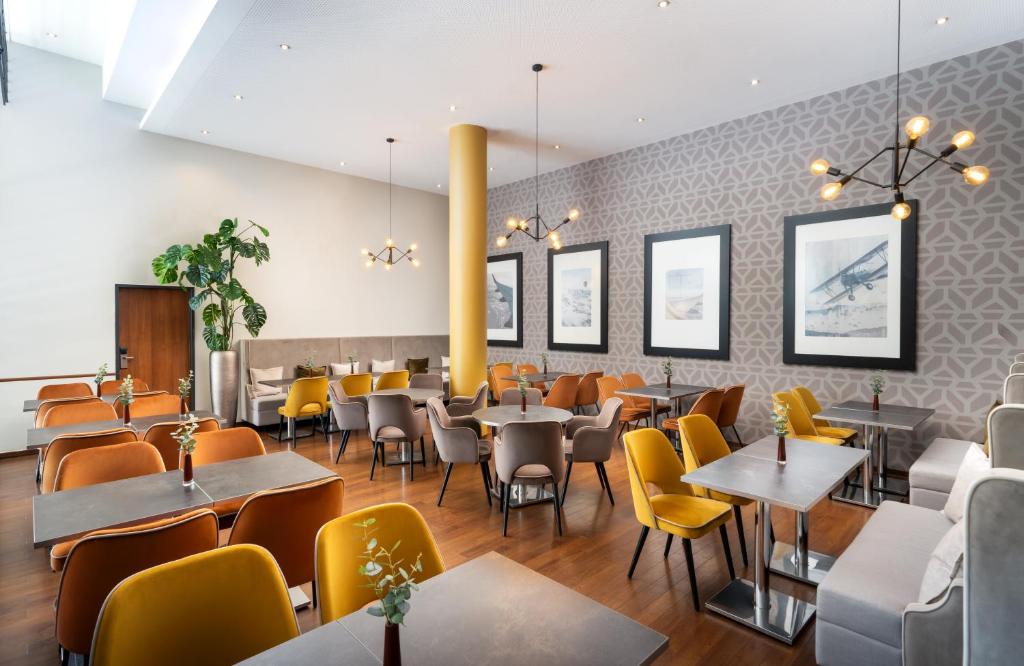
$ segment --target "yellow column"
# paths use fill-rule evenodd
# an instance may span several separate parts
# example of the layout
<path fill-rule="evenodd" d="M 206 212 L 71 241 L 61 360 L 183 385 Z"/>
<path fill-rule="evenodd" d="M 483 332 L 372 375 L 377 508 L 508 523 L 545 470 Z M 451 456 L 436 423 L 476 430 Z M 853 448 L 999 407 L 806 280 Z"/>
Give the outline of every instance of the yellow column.
<path fill-rule="evenodd" d="M 482 127 L 464 124 L 453 126 L 449 132 L 450 158 L 449 193 L 449 234 L 451 395 L 472 395 L 479 383 L 486 379 L 487 352 L 486 345 L 486 306 L 485 295 L 487 244 L 487 131 Z"/>

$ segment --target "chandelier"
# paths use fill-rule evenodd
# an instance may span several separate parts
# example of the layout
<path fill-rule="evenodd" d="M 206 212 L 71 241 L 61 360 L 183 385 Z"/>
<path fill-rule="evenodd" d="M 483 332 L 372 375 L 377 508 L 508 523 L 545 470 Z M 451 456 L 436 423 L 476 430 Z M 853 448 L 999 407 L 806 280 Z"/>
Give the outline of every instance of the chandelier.
<path fill-rule="evenodd" d="M 392 145 L 396 139 L 389 137 L 385 140 L 388 144 L 388 188 L 387 205 L 388 209 L 387 222 L 387 234 L 384 247 L 381 251 L 374 253 L 368 249 L 359 250 L 361 255 L 367 257 L 365 265 L 368 269 L 379 262 L 383 264 L 385 270 L 390 270 L 392 266 L 404 259 L 408 260 L 417 268 L 420 264 L 419 260 L 411 255 L 418 248 L 414 242 L 404 252 L 396 248 L 392 234 Z"/>
<path fill-rule="evenodd" d="M 515 232 L 521 232 L 536 241 L 547 239 L 554 250 L 561 249 L 561 241 L 557 230 L 566 224 L 576 221 L 580 216 L 580 211 L 575 208 L 569 210 L 563 220 L 553 227 L 549 227 L 540 214 L 539 209 L 539 74 L 544 67 L 540 64 L 533 64 L 532 69 L 536 76 L 535 85 L 535 176 L 534 180 L 535 198 L 534 215 L 525 218 L 511 216 L 505 221 L 509 232 L 496 238 L 497 247 L 505 247 Z"/>
<path fill-rule="evenodd" d="M 929 130 L 930 120 L 922 115 L 911 117 L 904 126 L 907 141 L 901 142 L 899 123 L 900 117 L 901 0 L 897 0 L 897 35 L 895 136 L 892 144 L 884 147 L 853 171 L 845 172 L 831 165 L 825 159 L 816 159 L 810 166 L 810 172 L 814 175 L 826 175 L 838 178 L 823 185 L 820 190 L 821 199 L 831 201 L 837 198 L 845 186 L 852 180 L 860 182 L 893 192 L 894 204 L 891 210 L 891 216 L 900 221 L 907 219 L 912 212 L 910 204 L 905 201 L 904 189 L 924 173 L 940 162 L 960 174 L 968 185 L 980 186 L 989 179 L 989 169 L 979 165 L 969 165 L 948 159 L 955 152 L 969 147 L 975 140 L 974 133 L 966 129 L 955 133 L 948 145 L 936 154 L 920 147 L 918 142 Z M 887 182 L 876 182 L 859 175 L 865 168 L 888 153 L 891 153 L 891 169 Z M 924 155 L 928 161 L 912 175 L 905 171 L 912 153 Z"/>

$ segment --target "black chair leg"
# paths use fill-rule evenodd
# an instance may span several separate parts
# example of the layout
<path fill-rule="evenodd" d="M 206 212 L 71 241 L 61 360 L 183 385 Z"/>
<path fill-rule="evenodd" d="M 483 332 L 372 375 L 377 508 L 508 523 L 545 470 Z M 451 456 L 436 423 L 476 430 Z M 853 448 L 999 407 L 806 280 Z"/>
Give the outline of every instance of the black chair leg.
<path fill-rule="evenodd" d="M 335 460 L 335 464 L 339 464 L 341 455 L 345 452 L 350 435 L 350 431 L 346 430 L 341 432 L 341 438 L 338 447 Z"/>
<path fill-rule="evenodd" d="M 561 515 L 561 500 L 558 491 L 557 483 L 553 483 L 553 488 L 554 492 L 553 494 L 554 506 L 556 522 L 559 536 L 563 535 Z"/>
<path fill-rule="evenodd" d="M 642 528 L 634 553 L 628 572 L 627 577 L 631 579 L 639 559 L 650 529 L 647 525 L 641 527 Z"/>
<path fill-rule="evenodd" d="M 380 446 L 379 442 L 374 441 L 373 445 L 372 460 L 370 474 L 370 480 L 372 481 L 374 477 L 374 473 L 378 460 L 378 447 Z"/>
<path fill-rule="evenodd" d="M 562 496 L 561 501 L 564 502 L 566 496 L 569 483 L 570 476 L 573 464 L 572 457 L 567 461 L 566 472 L 562 492 Z M 557 485 L 556 487 L 556 494 L 557 492 Z"/>
<path fill-rule="evenodd" d="M 744 567 L 748 567 L 748 560 L 743 523 L 742 511 L 740 506 L 734 504 L 733 509 L 740 548 L 741 552 L 741 556 Z"/>
<path fill-rule="evenodd" d="M 686 558 L 691 590 L 691 595 L 695 612 L 700 612 L 700 601 L 696 577 L 691 543 L 689 539 L 681 539 Z"/>
<path fill-rule="evenodd" d="M 503 482 L 502 487 L 503 523 L 503 531 L 502 533 L 503 537 L 507 537 L 507 533 L 509 512 L 510 484 L 504 484 Z"/>
<path fill-rule="evenodd" d="M 279 419 L 279 426 L 278 441 L 281 441 L 283 438 L 284 420 L 286 418 L 282 415 Z"/>
<path fill-rule="evenodd" d="M 425 445 L 424 437 L 421 436 L 420 440 L 421 460 L 422 465 L 425 469 L 427 464 L 426 462 Z M 412 445 L 410 442 L 410 453 L 412 456 Z"/>
<path fill-rule="evenodd" d="M 673 535 L 668 533 L 664 550 L 663 558 L 667 558 L 670 552 L 671 545 L 673 541 Z"/>
<path fill-rule="evenodd" d="M 612 505 L 614 506 L 615 502 L 610 485 L 610 482 L 607 476 L 607 472 L 603 462 L 597 464 L 597 468 L 600 476 L 603 482 L 604 488 Z"/>
<path fill-rule="evenodd" d="M 441 506 L 442 499 L 449 481 L 450 476 L 453 468 L 455 464 L 450 462 L 447 464 L 442 485 L 437 502 L 437 506 Z"/>
<path fill-rule="evenodd" d="M 297 435 L 298 423 L 297 419 L 289 418 L 289 424 L 291 431 L 291 449 L 294 450 L 296 449 L 296 441 Z"/>
<path fill-rule="evenodd" d="M 414 471 L 415 467 L 414 454 L 414 444 L 410 441 L 408 442 L 409 448 L 408 452 L 409 454 L 409 463 L 410 481 L 414 481 Z M 399 445 L 400 451 L 404 443 L 400 442 Z"/>
<path fill-rule="evenodd" d="M 745 446 L 736 428 L 735 423 L 732 427 L 733 432 L 736 437 L 738 445 L 741 447 Z"/>
<path fill-rule="evenodd" d="M 484 487 L 489 507 L 492 506 L 491 488 L 490 481 L 490 476 L 487 461 L 481 461 L 480 466 L 481 469 Z"/>
<path fill-rule="evenodd" d="M 731 580 L 736 578 L 734 566 L 731 553 L 731 549 L 725 524 L 722 524 L 719 529 L 729 573 Z"/>

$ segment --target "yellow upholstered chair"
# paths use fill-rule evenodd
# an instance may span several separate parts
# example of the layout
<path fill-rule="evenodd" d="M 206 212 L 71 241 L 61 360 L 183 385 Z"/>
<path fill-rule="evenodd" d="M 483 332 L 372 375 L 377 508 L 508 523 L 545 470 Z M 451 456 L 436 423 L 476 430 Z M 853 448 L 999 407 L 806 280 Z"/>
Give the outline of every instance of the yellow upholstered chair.
<path fill-rule="evenodd" d="M 286 419 L 291 436 L 291 448 L 295 448 L 297 436 L 297 423 L 299 419 L 308 418 L 321 421 L 322 427 L 325 433 L 328 429 L 324 419 L 328 410 L 327 396 L 328 379 L 325 375 L 316 377 L 298 378 L 291 385 L 284 405 L 278 408 L 279 418 L 279 425 L 278 440 L 282 439 L 284 426 Z"/>
<path fill-rule="evenodd" d="M 65 384 L 55 384 L 45 385 L 40 388 L 37 393 L 37 400 L 43 400 L 67 398 L 93 397 L 92 389 L 87 383 L 67 383 Z"/>
<path fill-rule="evenodd" d="M 643 527 L 628 572 L 628 577 L 632 577 L 650 529 L 664 531 L 669 536 L 664 553 L 667 558 L 673 535 L 681 538 L 687 563 L 694 609 L 699 612 L 700 602 L 697 588 L 691 541 L 719 528 L 730 577 L 736 578 L 725 526 L 730 518 L 730 505 L 721 501 L 695 496 L 689 484 L 680 480 L 685 470 L 670 442 L 661 431 L 651 428 L 643 428 L 625 434 L 625 455 L 636 517 Z"/>
<path fill-rule="evenodd" d="M 40 486 L 40 493 L 53 493 L 58 470 L 64 457 L 73 452 L 85 449 L 134 442 L 138 439 L 135 430 L 124 428 L 114 429 L 84 434 L 71 434 L 59 435 L 53 439 L 43 452 L 42 472 Z"/>
<path fill-rule="evenodd" d="M 515 380 L 507 380 L 503 378 L 514 375 L 512 363 L 500 362 L 491 366 L 488 376 L 489 386 L 492 400 L 497 401 L 504 389 L 517 386 Z"/>
<path fill-rule="evenodd" d="M 681 417 L 678 422 L 685 468 L 687 473 L 731 454 L 731 450 L 715 422 L 705 414 L 695 414 Z M 748 563 L 741 507 L 753 503 L 750 499 L 696 486 L 690 487 L 701 496 L 727 503 L 732 505 L 741 552 L 742 561 L 746 567 Z"/>
<path fill-rule="evenodd" d="M 315 554 L 315 582 L 319 597 L 320 624 L 324 624 L 338 619 L 361 608 L 376 599 L 373 591 L 365 587 L 367 578 L 359 574 L 358 568 L 364 561 L 360 557 L 365 551 L 364 529 L 356 525 L 372 517 L 376 521 L 370 528 L 381 547 L 391 548 L 401 541 L 397 556 L 411 565 L 420 555 L 423 569 L 415 575 L 416 582 L 422 582 L 445 571 L 445 566 L 437 545 L 422 515 L 412 506 L 402 503 L 388 503 L 362 509 L 334 519 L 322 527 L 316 537 Z"/>
<path fill-rule="evenodd" d="M 121 379 L 103 381 L 100 386 L 100 396 L 114 395 L 118 394 L 122 381 Z M 137 393 L 149 391 L 149 387 L 146 382 L 138 378 L 133 378 L 133 390 Z"/>
<path fill-rule="evenodd" d="M 343 376 L 340 381 L 345 395 L 349 397 L 364 396 L 373 391 L 373 379 L 371 373 L 360 373 Z"/>
<path fill-rule="evenodd" d="M 785 404 L 789 407 L 789 436 L 798 439 L 832 445 L 842 445 L 845 440 L 820 435 L 802 401 L 790 392 L 777 392 L 772 394 L 774 399 Z"/>
<path fill-rule="evenodd" d="M 156 666 L 184 664 L 232 664 L 257 654 L 299 635 L 299 629 L 284 578 L 272 555 L 260 546 L 242 543 L 192 555 L 147 569 L 125 579 L 111 591 L 100 612 L 92 645 L 90 663 L 94 666 L 137 664 Z"/>
<path fill-rule="evenodd" d="M 99 399 L 76 399 L 65 401 L 60 401 L 46 410 L 40 427 L 48 427 L 105 421 L 115 421 L 118 417 L 113 407 Z"/>
<path fill-rule="evenodd" d="M 796 398 L 801 401 L 805 409 L 811 416 L 818 435 L 844 440 L 848 443 L 854 442 L 859 432 L 853 428 L 840 427 L 832 426 L 827 420 L 814 418 L 814 415 L 822 411 L 822 407 L 808 388 L 804 386 L 795 386 L 792 391 Z"/>
<path fill-rule="evenodd" d="M 391 371 L 382 373 L 377 380 L 375 390 L 394 389 L 403 389 L 409 387 L 409 370 L 399 370 L 397 371 Z"/>
<path fill-rule="evenodd" d="M 167 470 L 180 468 L 181 457 L 178 442 L 171 436 L 183 424 L 177 421 L 154 424 L 147 429 L 142 439 L 155 447 L 160 453 Z M 198 426 L 196 433 L 210 432 L 221 429 L 216 418 L 209 417 L 197 420 Z"/>

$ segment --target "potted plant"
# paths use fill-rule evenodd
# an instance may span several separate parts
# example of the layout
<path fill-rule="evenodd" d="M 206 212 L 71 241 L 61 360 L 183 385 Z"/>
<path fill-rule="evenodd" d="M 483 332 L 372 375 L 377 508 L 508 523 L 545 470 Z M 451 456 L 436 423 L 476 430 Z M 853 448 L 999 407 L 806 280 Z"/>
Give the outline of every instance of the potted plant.
<path fill-rule="evenodd" d="M 772 415 L 773 431 L 778 438 L 777 457 L 778 464 L 782 465 L 786 465 L 786 436 L 789 431 L 789 417 L 790 409 L 787 403 L 777 400 L 773 400 L 772 411 Z"/>
<path fill-rule="evenodd" d="M 873 395 L 872 402 L 872 410 L 877 411 L 880 409 L 880 394 L 884 391 L 886 383 L 886 378 L 882 370 L 876 370 L 872 375 L 870 379 L 870 387 Z"/>
<path fill-rule="evenodd" d="M 210 351 L 210 380 L 213 411 L 226 420 L 229 426 L 234 424 L 237 411 L 239 374 L 237 351 L 232 349 L 236 316 L 240 312 L 245 328 L 255 338 L 267 321 L 267 310 L 252 297 L 234 275 L 239 258 L 252 259 L 258 266 L 270 259 L 269 247 L 258 236 L 268 237 L 269 230 L 252 222 L 240 232 L 237 219 L 225 219 L 220 224 L 218 232 L 204 235 L 202 242 L 195 245 L 173 245 L 152 260 L 152 269 L 161 284 L 177 283 L 183 288 L 192 287 L 195 291 L 188 301 L 192 310 L 201 312 L 203 324 L 202 335 Z"/>
<path fill-rule="evenodd" d="M 520 394 L 521 404 L 521 414 L 526 414 L 527 410 L 527 390 L 530 386 L 530 384 L 527 380 L 525 371 L 520 371 L 520 372 L 517 378 L 517 386 Z"/>
<path fill-rule="evenodd" d="M 96 396 L 101 397 L 101 385 L 103 382 L 105 377 L 108 373 L 108 364 L 103 362 L 99 367 L 93 381 L 96 385 Z"/>
<path fill-rule="evenodd" d="M 195 484 L 193 474 L 193 466 L 192 455 L 197 444 L 194 438 L 194 434 L 198 427 L 198 421 L 193 413 L 181 426 L 172 433 L 172 437 L 178 442 L 181 459 L 180 465 L 183 474 L 182 479 L 183 486 L 187 489 L 192 489 Z"/>
<path fill-rule="evenodd" d="M 543 370 L 542 371 L 544 375 L 548 374 L 548 353 L 541 353 L 540 358 L 541 358 Z"/>
<path fill-rule="evenodd" d="M 118 399 L 123 407 L 123 426 L 131 426 L 130 406 L 134 401 L 134 385 L 132 376 L 128 374 L 119 387 Z"/>
<path fill-rule="evenodd" d="M 355 368 L 357 353 L 356 351 L 352 351 L 347 355 L 347 359 L 350 365 L 350 374 L 355 374 L 356 371 Z"/>
<path fill-rule="evenodd" d="M 671 378 L 673 374 L 673 364 L 672 359 L 666 359 L 662 364 L 662 370 L 665 376 L 666 380 L 666 389 L 671 390 Z"/>
<path fill-rule="evenodd" d="M 326 374 L 326 366 L 318 366 L 315 361 L 314 357 L 310 356 L 305 358 L 302 364 L 296 367 L 296 377 L 309 377 L 322 376 Z"/>
<path fill-rule="evenodd" d="M 192 386 L 194 375 L 192 370 L 190 370 L 188 376 L 183 378 L 178 378 L 178 391 L 180 399 L 180 415 L 183 420 L 188 415 L 189 409 L 188 400 L 191 394 Z"/>
<path fill-rule="evenodd" d="M 357 572 L 369 580 L 363 587 L 372 589 L 379 602 L 367 607 L 367 612 L 371 615 L 385 618 L 385 635 L 383 661 L 383 666 L 399 666 L 401 662 L 399 627 L 410 610 L 409 600 L 413 591 L 419 590 L 414 575 L 423 571 L 420 553 L 407 571 L 403 565 L 404 559 L 395 559 L 400 542 L 396 542 L 390 549 L 381 546 L 373 535 L 376 531 L 373 527 L 376 521 L 372 516 L 355 525 L 362 528 L 365 549 L 360 557 L 363 561 Z"/>

